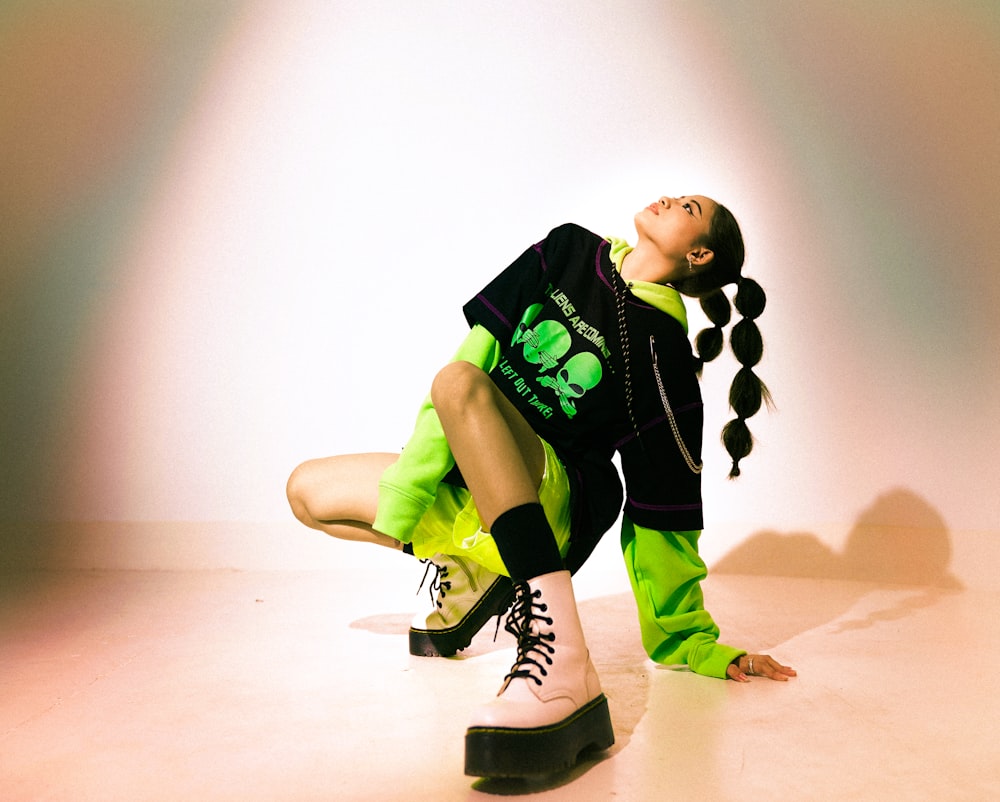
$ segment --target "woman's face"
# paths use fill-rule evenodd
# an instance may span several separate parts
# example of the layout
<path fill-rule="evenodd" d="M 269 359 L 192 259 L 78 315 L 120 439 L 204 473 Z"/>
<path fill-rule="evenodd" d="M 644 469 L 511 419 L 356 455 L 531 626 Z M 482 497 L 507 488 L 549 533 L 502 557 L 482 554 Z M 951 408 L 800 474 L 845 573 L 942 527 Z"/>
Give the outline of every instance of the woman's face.
<path fill-rule="evenodd" d="M 645 208 L 635 216 L 635 227 L 640 239 L 644 238 L 650 241 L 669 262 L 676 264 L 686 262 L 689 254 L 707 237 L 716 205 L 714 201 L 704 196 L 694 195 L 674 198 L 665 196 Z"/>

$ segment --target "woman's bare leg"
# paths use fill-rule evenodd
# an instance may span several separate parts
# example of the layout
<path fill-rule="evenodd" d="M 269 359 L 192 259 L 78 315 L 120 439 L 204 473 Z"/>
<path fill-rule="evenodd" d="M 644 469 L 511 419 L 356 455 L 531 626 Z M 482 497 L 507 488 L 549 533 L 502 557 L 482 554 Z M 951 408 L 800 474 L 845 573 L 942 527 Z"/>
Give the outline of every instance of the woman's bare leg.
<path fill-rule="evenodd" d="M 545 469 L 545 453 L 536 433 L 485 372 L 470 363 L 459 361 L 445 366 L 435 377 L 430 393 L 449 445 L 477 507 L 484 529 L 489 531 L 497 517 L 513 507 L 538 502 L 538 489 Z M 378 482 L 384 470 L 398 458 L 398 454 L 376 453 L 349 455 L 310 460 L 297 467 L 288 480 L 287 495 L 294 514 L 308 527 L 344 539 L 375 543 L 397 549 L 403 547 L 399 541 L 372 529 L 378 503 Z"/>
<path fill-rule="evenodd" d="M 495 385 L 487 373 L 469 363 L 458 361 L 449 364 L 436 375 L 431 391 L 431 396 L 452 452 L 476 504 L 484 529 L 489 532 L 497 517 L 514 507 L 539 501 L 538 492 L 545 466 L 545 453 L 538 436 L 520 413 Z"/>
<path fill-rule="evenodd" d="M 369 453 L 328 457 L 304 462 L 293 471 L 288 481 L 286 491 L 291 508 L 296 517 L 308 527 L 342 539 L 374 543 L 400 550 L 403 544 L 399 541 L 372 529 L 378 503 L 378 482 L 384 470 L 398 459 L 398 454 L 384 453 Z"/>

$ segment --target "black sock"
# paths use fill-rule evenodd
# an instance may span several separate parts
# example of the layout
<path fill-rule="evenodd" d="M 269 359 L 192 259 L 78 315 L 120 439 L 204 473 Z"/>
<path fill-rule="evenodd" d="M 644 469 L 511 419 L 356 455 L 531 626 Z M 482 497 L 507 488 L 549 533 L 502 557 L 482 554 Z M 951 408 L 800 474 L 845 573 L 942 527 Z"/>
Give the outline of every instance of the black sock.
<path fill-rule="evenodd" d="M 494 521 L 491 532 L 503 561 L 513 581 L 522 581 L 563 569 L 563 564 L 556 540 L 541 504 L 536 502 L 515 507 L 503 513 Z"/>

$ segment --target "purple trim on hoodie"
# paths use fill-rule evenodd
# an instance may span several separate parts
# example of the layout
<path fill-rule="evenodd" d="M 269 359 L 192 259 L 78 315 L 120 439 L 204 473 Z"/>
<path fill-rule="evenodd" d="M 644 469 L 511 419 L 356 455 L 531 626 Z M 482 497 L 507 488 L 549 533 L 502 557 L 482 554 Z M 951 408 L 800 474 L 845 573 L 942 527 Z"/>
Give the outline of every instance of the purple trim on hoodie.
<path fill-rule="evenodd" d="M 608 244 L 607 240 L 602 240 L 598 246 L 595 258 L 595 271 L 598 278 L 603 284 L 614 292 L 614 288 L 601 269 L 602 257 Z"/>
<path fill-rule="evenodd" d="M 476 297 L 484 306 L 490 310 L 493 314 L 505 327 L 509 332 L 513 332 L 514 328 L 508 319 L 493 305 L 489 301 L 483 294 L 478 294 Z"/>
<path fill-rule="evenodd" d="M 533 248 L 538 255 L 541 267 L 544 273 L 548 271 L 548 267 L 544 257 L 544 254 L 542 249 L 545 241 L 545 239 L 534 245 Z"/>
<path fill-rule="evenodd" d="M 630 496 L 626 502 L 635 508 L 650 511 L 658 511 L 662 512 L 673 511 L 689 511 L 702 509 L 702 503 L 692 504 L 670 505 L 656 505 L 644 504 L 634 501 Z"/>
<path fill-rule="evenodd" d="M 639 428 L 639 434 L 668 420 L 665 415 L 654 418 Z M 673 410 L 675 414 L 680 414 L 686 411 L 703 407 L 703 403 L 695 402 L 680 406 Z M 633 431 L 613 445 L 614 450 L 619 450 L 627 443 L 636 438 L 636 433 Z"/>

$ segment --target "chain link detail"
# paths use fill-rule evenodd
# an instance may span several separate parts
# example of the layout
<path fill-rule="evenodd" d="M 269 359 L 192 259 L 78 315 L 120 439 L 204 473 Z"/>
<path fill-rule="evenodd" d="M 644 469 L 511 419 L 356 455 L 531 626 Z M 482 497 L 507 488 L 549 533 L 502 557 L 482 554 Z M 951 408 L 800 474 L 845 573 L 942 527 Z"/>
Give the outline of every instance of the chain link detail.
<path fill-rule="evenodd" d="M 701 474 L 703 467 L 703 463 L 695 463 L 682 438 L 663 384 L 658 365 L 658 359 L 655 349 L 655 339 L 650 335 L 650 347 L 654 373 L 663 406 L 672 432 L 679 449 L 689 469 L 696 474 Z"/>

